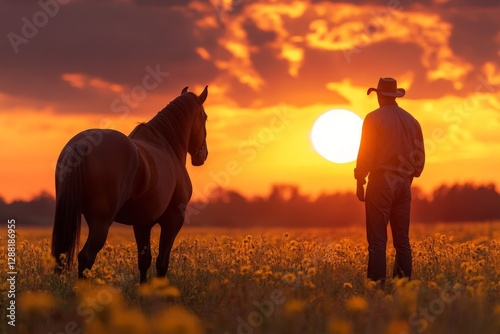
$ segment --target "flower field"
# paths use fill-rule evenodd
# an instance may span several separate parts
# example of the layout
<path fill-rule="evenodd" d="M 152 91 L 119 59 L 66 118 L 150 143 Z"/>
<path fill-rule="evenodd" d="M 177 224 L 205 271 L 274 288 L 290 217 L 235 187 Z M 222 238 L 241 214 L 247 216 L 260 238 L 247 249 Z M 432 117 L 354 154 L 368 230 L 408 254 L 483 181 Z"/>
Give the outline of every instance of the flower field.
<path fill-rule="evenodd" d="M 500 223 L 429 226 L 412 225 L 411 237 L 414 259 L 412 281 L 389 279 L 384 292 L 365 280 L 367 247 L 363 228 L 320 230 L 293 229 L 285 230 L 227 230 L 184 228 L 177 239 L 172 252 L 168 279 L 156 279 L 154 262 L 157 251 L 157 229 L 153 234 L 153 263 L 149 272 L 149 284 L 138 285 L 137 252 L 131 228 L 113 226 L 107 243 L 99 254 L 95 265 L 85 282 L 77 282 L 75 269 L 61 276 L 54 275 L 52 269 L 54 261 L 50 256 L 50 230 L 18 230 L 16 242 L 17 277 L 16 282 L 16 328 L 7 324 L 8 289 L 7 270 L 1 272 L 1 332 L 32 333 L 169 333 L 173 334 L 218 333 L 223 334 L 244 333 L 394 333 L 500 333 Z M 389 240 L 388 247 L 388 275 L 392 269 L 394 250 Z M 7 254 L 6 238 L 2 233 L 0 240 L 1 254 Z M 0 268 L 7 268 L 6 257 L 0 257 Z"/>

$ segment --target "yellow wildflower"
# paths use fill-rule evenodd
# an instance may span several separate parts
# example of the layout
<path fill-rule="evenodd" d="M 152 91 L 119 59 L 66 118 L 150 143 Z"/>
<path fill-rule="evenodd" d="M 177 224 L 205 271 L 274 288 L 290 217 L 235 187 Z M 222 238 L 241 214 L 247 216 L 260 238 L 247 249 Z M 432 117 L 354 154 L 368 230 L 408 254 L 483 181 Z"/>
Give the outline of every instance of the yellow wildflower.
<path fill-rule="evenodd" d="M 307 276 L 310 277 L 314 277 L 316 275 L 317 271 L 318 270 L 314 267 L 312 267 L 308 269 L 307 272 Z"/>
<path fill-rule="evenodd" d="M 162 310 L 155 316 L 153 318 L 151 322 L 152 326 L 152 334 L 177 334 L 181 333 L 192 334 L 200 334 L 204 333 L 203 327 L 201 322 L 197 316 L 183 308 L 177 306 Z"/>
<path fill-rule="evenodd" d="M 83 276 L 87 278 L 94 278 L 94 276 L 95 276 L 93 271 L 88 269 L 85 269 L 83 272 Z"/>
<path fill-rule="evenodd" d="M 49 293 L 40 291 L 34 292 L 25 292 L 20 294 L 18 298 L 19 308 L 21 312 L 28 313 L 41 313 L 48 312 L 54 308 L 55 308 L 56 304 L 55 298 Z"/>
<path fill-rule="evenodd" d="M 284 306 L 285 313 L 289 315 L 293 315 L 298 314 L 302 312 L 306 304 L 302 301 L 297 299 L 290 299 L 292 300 L 287 300 Z"/>
<path fill-rule="evenodd" d="M 293 283 L 296 281 L 296 277 L 295 274 L 292 273 L 288 273 L 283 276 L 283 280 L 287 283 Z"/>
<path fill-rule="evenodd" d="M 366 289 L 371 290 L 376 288 L 377 287 L 377 283 L 375 281 L 367 279 L 366 281 L 365 279 L 365 284 L 364 284 Z"/>
<path fill-rule="evenodd" d="M 108 333 L 146 334 L 149 333 L 148 326 L 148 322 L 145 316 L 138 310 L 133 309 L 131 310 L 121 310 L 117 312 L 113 312 L 110 323 Z"/>
<path fill-rule="evenodd" d="M 353 296 L 346 301 L 346 306 L 349 311 L 356 312 L 363 312 L 368 308 L 368 304 L 367 302 L 363 297 L 359 296 Z"/>
<path fill-rule="evenodd" d="M 386 333 L 389 334 L 395 334 L 408 333 L 409 331 L 409 325 L 408 321 L 399 319 L 400 320 L 396 319 L 392 321 L 391 321 L 387 329 Z"/>
<path fill-rule="evenodd" d="M 105 283 L 105 281 L 99 278 L 98 277 L 95 281 L 96 284 L 100 285 L 104 285 Z"/>
<path fill-rule="evenodd" d="M 260 268 L 258 271 L 257 269 L 254 273 L 255 276 L 262 276 L 263 274 L 263 272 Z"/>
<path fill-rule="evenodd" d="M 180 296 L 180 291 L 174 286 L 172 286 L 167 278 L 162 278 L 154 277 L 149 284 L 144 284 L 140 286 L 139 291 L 142 296 L 150 297 L 154 296 L 159 297 L 169 297 L 176 298 Z"/>
<path fill-rule="evenodd" d="M 349 282 L 347 282 L 343 284 L 344 289 L 347 291 L 352 289 L 353 287 L 351 283 Z"/>
<path fill-rule="evenodd" d="M 247 265 L 244 265 L 240 267 L 240 273 L 244 275 L 245 274 L 249 273 L 251 269 L 251 266 Z"/>
<path fill-rule="evenodd" d="M 438 287 L 438 286 L 435 282 L 431 281 L 427 283 L 427 286 L 432 289 L 437 289 Z"/>
<path fill-rule="evenodd" d="M 329 323 L 328 330 L 329 330 L 328 334 L 351 334 L 352 332 L 352 327 L 350 323 L 348 321 L 340 319 L 332 319 Z"/>
<path fill-rule="evenodd" d="M 54 258 L 51 254 L 50 252 L 44 252 L 42 257 L 43 265 L 46 268 L 53 268 L 56 264 L 56 262 Z"/>

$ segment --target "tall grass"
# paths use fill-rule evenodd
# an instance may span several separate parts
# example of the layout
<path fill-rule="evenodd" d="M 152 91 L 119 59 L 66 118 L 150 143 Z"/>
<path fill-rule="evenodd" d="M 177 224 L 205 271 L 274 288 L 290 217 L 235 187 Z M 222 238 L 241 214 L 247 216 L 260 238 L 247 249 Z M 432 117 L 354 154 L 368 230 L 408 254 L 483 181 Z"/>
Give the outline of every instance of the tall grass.
<path fill-rule="evenodd" d="M 390 279 L 384 291 L 365 279 L 367 252 L 364 230 L 360 228 L 336 230 L 233 230 L 183 229 L 172 251 L 169 279 L 155 279 L 154 261 L 150 273 L 150 284 L 138 286 L 137 252 L 130 229 L 115 229 L 110 232 L 110 239 L 101 252 L 86 282 L 77 282 L 76 271 L 57 276 L 52 273 L 53 260 L 50 256 L 49 230 L 20 230 L 17 240 L 17 333 L 271 333 L 500 333 L 500 223 L 430 226 L 413 225 L 411 234 L 414 262 L 413 281 Z M 6 310 L 8 284 L 3 269 L 0 275 L 2 328 L 7 329 Z M 388 268 L 392 268 L 395 249 L 388 243 Z M 153 258 L 157 249 L 157 229 L 153 234 Z M 0 252 L 6 255 L 6 241 L 2 236 Z M 5 257 L 0 257 L 0 268 L 6 268 Z"/>

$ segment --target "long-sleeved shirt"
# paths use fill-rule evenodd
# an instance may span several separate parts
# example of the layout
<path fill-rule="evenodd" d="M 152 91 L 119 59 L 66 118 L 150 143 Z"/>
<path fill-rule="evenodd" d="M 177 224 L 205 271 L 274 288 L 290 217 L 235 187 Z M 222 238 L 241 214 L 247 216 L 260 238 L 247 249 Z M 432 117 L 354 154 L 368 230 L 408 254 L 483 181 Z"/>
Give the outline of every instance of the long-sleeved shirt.
<path fill-rule="evenodd" d="M 384 102 L 382 106 L 367 115 L 363 123 L 361 141 L 357 159 L 357 164 L 354 171 L 355 177 L 359 182 L 363 182 L 366 177 L 369 173 L 376 173 L 388 171 L 396 173 L 404 177 L 419 177 L 424 167 L 425 159 L 425 154 L 422 131 L 419 123 L 413 116 L 403 109 L 399 107 L 395 101 Z"/>

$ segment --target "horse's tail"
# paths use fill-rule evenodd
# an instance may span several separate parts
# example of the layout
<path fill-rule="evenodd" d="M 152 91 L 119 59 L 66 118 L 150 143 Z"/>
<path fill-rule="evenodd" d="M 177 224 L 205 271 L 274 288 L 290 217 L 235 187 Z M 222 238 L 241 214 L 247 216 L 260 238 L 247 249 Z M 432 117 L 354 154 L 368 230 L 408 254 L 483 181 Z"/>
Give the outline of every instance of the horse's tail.
<path fill-rule="evenodd" d="M 79 155 L 75 150 L 69 149 L 57 169 L 56 176 L 56 181 L 58 184 L 56 188 L 56 204 L 54 224 L 52 235 L 52 255 L 56 260 L 58 266 L 55 270 L 60 270 L 66 267 L 71 268 L 75 252 L 79 247 L 79 240 L 81 224 L 81 219 L 83 195 L 84 175 L 83 173 L 84 157 Z"/>

